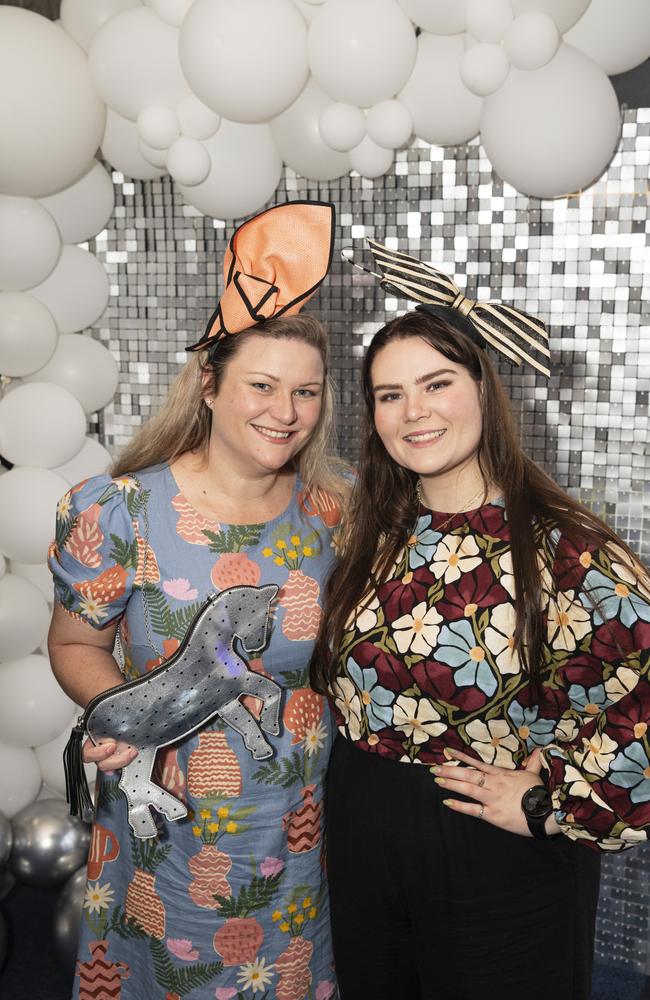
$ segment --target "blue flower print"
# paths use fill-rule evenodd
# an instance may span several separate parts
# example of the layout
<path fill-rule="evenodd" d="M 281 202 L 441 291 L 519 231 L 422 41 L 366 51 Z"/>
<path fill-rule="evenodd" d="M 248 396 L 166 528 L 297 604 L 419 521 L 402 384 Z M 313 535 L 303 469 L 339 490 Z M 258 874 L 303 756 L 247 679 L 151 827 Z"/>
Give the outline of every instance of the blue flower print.
<path fill-rule="evenodd" d="M 442 535 L 429 527 L 431 523 L 431 515 L 424 515 L 419 517 L 414 532 L 407 541 L 409 569 L 413 570 L 430 562 L 436 547 Z"/>
<path fill-rule="evenodd" d="M 489 697 L 496 691 L 497 681 L 487 661 L 485 652 L 481 647 L 476 645 L 476 639 L 471 624 L 465 620 L 459 620 L 441 628 L 435 653 L 435 659 L 450 666 L 455 669 L 454 680 L 459 687 L 476 686 Z"/>
<path fill-rule="evenodd" d="M 610 765 L 608 778 L 610 782 L 622 788 L 631 789 L 630 797 L 633 804 L 650 801 L 650 761 L 641 743 L 634 742 L 618 753 Z"/>
<path fill-rule="evenodd" d="M 377 684 L 377 671 L 373 668 L 360 668 L 353 659 L 349 658 L 346 666 L 347 672 L 360 692 L 362 703 L 366 712 L 370 729 L 377 732 L 392 723 L 392 705 L 395 698 L 395 693 Z"/>
<path fill-rule="evenodd" d="M 646 600 L 631 591 L 626 583 L 610 579 L 595 569 L 586 574 L 580 599 L 584 606 L 594 611 L 594 622 L 597 626 L 618 617 L 625 627 L 630 628 L 640 617 L 643 621 L 650 622 L 650 606 Z"/>
<path fill-rule="evenodd" d="M 523 707 L 515 700 L 510 705 L 508 713 L 512 721 L 517 728 L 519 737 L 525 741 L 528 749 L 538 746 L 546 746 L 553 740 L 555 725 L 555 720 L 538 718 L 539 706 L 529 707 Z"/>
<path fill-rule="evenodd" d="M 594 716 L 598 715 L 614 702 L 607 697 L 603 684 L 594 685 L 588 689 L 580 685 L 572 684 L 569 689 L 568 694 L 572 707 L 581 715 Z"/>

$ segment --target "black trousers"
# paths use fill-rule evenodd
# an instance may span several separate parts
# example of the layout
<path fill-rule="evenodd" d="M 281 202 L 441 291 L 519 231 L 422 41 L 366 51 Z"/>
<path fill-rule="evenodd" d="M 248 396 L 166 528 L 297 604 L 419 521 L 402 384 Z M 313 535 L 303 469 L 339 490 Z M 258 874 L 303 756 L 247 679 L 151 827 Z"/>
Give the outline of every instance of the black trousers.
<path fill-rule="evenodd" d="M 328 864 L 335 961 L 342 1000 L 589 1000 L 600 863 L 599 854 L 561 835 L 547 842 L 506 833 L 487 823 L 454 812 L 442 804 L 443 797 L 427 767 L 396 762 L 359 749 L 338 736 L 330 763 L 327 794 Z"/>

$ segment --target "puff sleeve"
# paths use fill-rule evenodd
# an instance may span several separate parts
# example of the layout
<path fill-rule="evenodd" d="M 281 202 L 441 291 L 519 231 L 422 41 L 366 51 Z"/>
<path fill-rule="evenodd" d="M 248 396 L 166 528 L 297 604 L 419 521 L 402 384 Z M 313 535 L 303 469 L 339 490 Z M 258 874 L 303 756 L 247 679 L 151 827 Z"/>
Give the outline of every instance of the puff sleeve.
<path fill-rule="evenodd" d="M 650 825 L 650 593 L 647 578 L 641 577 L 624 551 L 613 546 L 609 550 L 580 549 L 562 538 L 556 553 L 554 573 L 556 588 L 548 609 L 548 648 L 555 665 L 551 688 L 562 712 L 553 741 L 543 752 L 557 820 L 566 835 L 604 851 L 618 851 L 647 840 Z"/>
<path fill-rule="evenodd" d="M 129 505 L 136 493 L 137 480 L 127 477 L 113 481 L 108 475 L 100 475 L 80 483 L 63 496 L 57 507 L 55 539 L 50 546 L 48 564 L 53 575 L 56 599 L 65 610 L 98 629 L 104 628 L 122 616 L 132 592 L 138 566 L 138 537 Z"/>

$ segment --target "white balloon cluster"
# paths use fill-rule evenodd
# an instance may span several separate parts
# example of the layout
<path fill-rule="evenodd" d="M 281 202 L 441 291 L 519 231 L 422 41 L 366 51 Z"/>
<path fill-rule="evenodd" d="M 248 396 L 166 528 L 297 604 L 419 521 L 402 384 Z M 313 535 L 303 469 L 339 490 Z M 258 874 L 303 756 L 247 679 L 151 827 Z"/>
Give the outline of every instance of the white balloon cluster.
<path fill-rule="evenodd" d="M 80 332 L 100 319 L 110 297 L 107 275 L 95 257 L 80 245 L 100 233 L 114 212 L 112 179 L 94 157 L 105 128 L 105 108 L 94 87 L 85 54 L 62 29 L 43 18 L 19 8 L 5 7 L 0 11 L 0 75 L 6 99 L 0 105 L 0 126 L 3 136 L 0 171 L 0 454 L 4 463 L 0 476 L 0 751 L 0 811 L 11 818 L 33 802 L 44 784 L 49 795 L 63 795 L 65 788 L 61 751 L 78 710 L 56 683 L 43 650 L 49 621 L 53 585 L 44 560 L 53 534 L 56 503 L 71 485 L 108 467 L 111 455 L 96 441 L 86 436 L 87 416 L 110 402 L 117 386 L 117 366 L 108 349 Z"/>
<path fill-rule="evenodd" d="M 650 56 L 650 4 L 643 0 L 461 0 L 62 0 L 61 25 L 87 54 L 86 71 L 108 110 L 100 148 L 106 160 L 129 177 L 148 179 L 167 172 L 176 180 L 186 201 L 202 212 L 219 218 L 236 218 L 257 210 L 274 194 L 283 164 L 316 181 L 332 180 L 352 169 L 371 179 L 388 171 L 396 150 L 415 138 L 443 146 L 466 142 L 479 133 L 497 173 L 524 193 L 542 197 L 561 195 L 590 183 L 607 165 L 619 138 L 620 118 L 616 96 L 607 74 L 628 70 Z"/>

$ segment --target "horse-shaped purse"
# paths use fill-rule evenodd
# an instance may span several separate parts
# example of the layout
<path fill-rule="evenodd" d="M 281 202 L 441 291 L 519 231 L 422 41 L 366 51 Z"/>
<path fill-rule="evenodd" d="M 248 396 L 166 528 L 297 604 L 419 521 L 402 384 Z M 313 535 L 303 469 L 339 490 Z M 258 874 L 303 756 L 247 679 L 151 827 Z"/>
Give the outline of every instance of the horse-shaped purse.
<path fill-rule="evenodd" d="M 83 766 L 81 744 L 85 734 L 96 744 L 103 740 L 122 740 L 138 749 L 138 756 L 122 769 L 119 785 L 128 802 L 128 821 L 136 837 L 144 839 L 156 836 L 158 832 L 150 809 L 155 809 L 171 821 L 187 816 L 185 804 L 150 780 L 157 750 L 189 736 L 217 715 L 240 735 L 248 752 L 258 761 L 272 756 L 273 750 L 261 731 L 276 737 L 280 731 L 281 687 L 274 681 L 250 670 L 234 646 L 238 639 L 245 654 L 259 653 L 268 644 L 272 602 L 278 591 L 276 584 L 259 587 L 236 586 L 209 597 L 196 614 L 178 650 L 169 659 L 145 675 L 111 688 L 91 700 L 77 722 L 64 752 L 67 797 L 72 815 L 86 815 L 93 809 Z M 245 693 L 264 702 L 258 722 L 238 700 Z"/>

